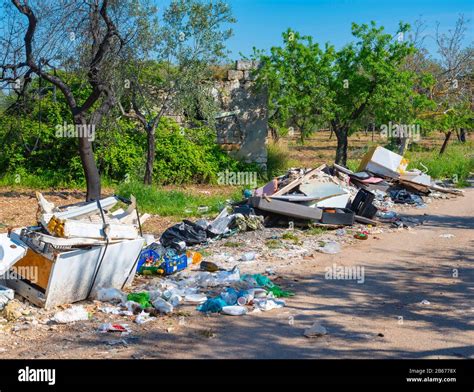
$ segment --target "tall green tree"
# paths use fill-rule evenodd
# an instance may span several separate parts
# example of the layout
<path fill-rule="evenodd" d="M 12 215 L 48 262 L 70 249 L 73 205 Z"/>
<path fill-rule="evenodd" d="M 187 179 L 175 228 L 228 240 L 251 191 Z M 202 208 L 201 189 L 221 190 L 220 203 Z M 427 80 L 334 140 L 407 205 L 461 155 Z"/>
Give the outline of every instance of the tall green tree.
<path fill-rule="evenodd" d="M 298 129 L 302 143 L 314 131 L 324 123 L 329 114 L 327 110 L 331 97 L 328 87 L 332 62 L 334 55 L 334 48 L 328 45 L 323 49 L 309 36 L 303 36 L 289 29 L 283 35 L 283 47 L 272 47 L 268 56 L 264 52 L 255 50 L 253 58 L 260 62 L 256 86 L 259 89 L 265 89 L 268 93 L 268 101 L 270 116 L 269 124 L 272 129 L 276 129 L 278 134 L 286 134 L 288 129 Z"/>
<path fill-rule="evenodd" d="M 374 21 L 370 25 L 352 23 L 352 33 L 356 41 L 345 46 L 336 53 L 330 78 L 329 87 L 333 97 L 329 107 L 331 127 L 337 138 L 336 163 L 345 165 L 347 161 L 348 141 L 348 136 L 359 128 L 361 120 L 366 112 L 373 108 L 381 108 L 388 107 L 395 101 L 405 100 L 411 94 L 412 82 L 408 71 L 401 70 L 401 66 L 407 57 L 414 52 L 414 46 L 404 39 L 404 35 L 409 29 L 409 25 L 400 23 L 396 36 L 384 32 L 384 27 L 377 27 Z M 379 110 L 375 110 L 376 115 L 387 115 Z"/>
<path fill-rule="evenodd" d="M 411 43 L 404 39 L 404 34 L 409 30 L 409 25 L 400 23 L 398 33 L 394 36 L 384 32 L 384 28 L 376 26 L 374 21 L 370 25 L 352 23 L 352 31 L 355 41 L 348 44 L 338 51 L 328 44 L 322 49 L 309 37 L 303 37 L 289 30 L 284 35 L 284 43 L 282 47 L 272 48 L 269 56 L 254 50 L 254 58 L 260 59 L 262 65 L 257 77 L 258 84 L 267 88 L 269 92 L 269 106 L 276 114 L 274 118 L 278 125 L 284 127 L 294 123 L 300 130 L 303 138 L 321 124 L 328 123 L 337 138 L 336 162 L 345 165 L 347 161 L 348 139 L 349 135 L 362 127 L 369 117 L 378 122 L 389 121 L 395 109 L 399 114 L 391 121 L 397 122 L 407 118 L 406 109 L 412 99 L 413 89 L 413 72 L 402 68 L 405 59 L 416 50 Z"/>

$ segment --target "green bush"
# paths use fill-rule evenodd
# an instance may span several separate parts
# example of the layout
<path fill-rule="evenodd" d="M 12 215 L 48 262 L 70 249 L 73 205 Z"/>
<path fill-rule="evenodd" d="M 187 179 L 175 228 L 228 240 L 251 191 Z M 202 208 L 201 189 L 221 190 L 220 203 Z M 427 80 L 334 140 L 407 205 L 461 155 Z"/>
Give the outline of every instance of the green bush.
<path fill-rule="evenodd" d="M 240 166 L 238 162 L 233 159 L 217 146 L 215 133 L 207 128 L 199 128 L 187 129 L 181 128 L 175 123 L 165 118 L 159 126 L 156 132 L 156 150 L 154 170 L 154 179 L 157 184 L 209 183 L 215 183 L 217 179 L 217 173 L 225 170 L 238 171 Z"/>

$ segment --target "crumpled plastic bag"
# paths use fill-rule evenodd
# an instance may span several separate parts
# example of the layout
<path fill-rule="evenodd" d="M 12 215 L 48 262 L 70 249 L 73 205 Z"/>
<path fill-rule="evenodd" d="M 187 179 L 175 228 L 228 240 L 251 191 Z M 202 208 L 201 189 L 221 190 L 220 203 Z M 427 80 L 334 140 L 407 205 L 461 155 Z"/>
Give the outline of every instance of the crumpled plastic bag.
<path fill-rule="evenodd" d="M 56 322 L 61 324 L 65 324 L 89 319 L 89 315 L 86 309 L 82 306 L 73 306 L 63 311 L 58 312 L 53 316 L 52 320 Z"/>
<path fill-rule="evenodd" d="M 228 305 L 224 299 L 219 296 L 219 297 L 209 299 L 205 302 L 197 307 L 197 310 L 203 312 L 217 313 L 221 311 L 223 307 L 228 306 Z"/>
<path fill-rule="evenodd" d="M 126 295 L 121 290 L 114 288 L 103 288 L 99 289 L 96 296 L 97 300 L 105 302 L 112 302 L 114 303 L 125 302 L 126 298 Z"/>

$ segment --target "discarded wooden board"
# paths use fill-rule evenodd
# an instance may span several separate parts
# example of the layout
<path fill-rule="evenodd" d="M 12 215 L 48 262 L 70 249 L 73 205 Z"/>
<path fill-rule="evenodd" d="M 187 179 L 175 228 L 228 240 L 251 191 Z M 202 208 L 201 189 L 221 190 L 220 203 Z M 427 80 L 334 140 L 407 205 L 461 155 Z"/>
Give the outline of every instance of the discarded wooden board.
<path fill-rule="evenodd" d="M 255 196 L 264 196 L 262 195 L 270 196 L 274 194 L 277 191 L 278 187 L 278 180 L 275 178 L 264 186 L 255 190 Z"/>
<path fill-rule="evenodd" d="M 438 185 L 433 184 L 429 186 L 429 188 L 440 192 L 447 193 L 464 196 L 464 195 L 463 191 L 456 189 L 451 189 L 438 186 Z"/>

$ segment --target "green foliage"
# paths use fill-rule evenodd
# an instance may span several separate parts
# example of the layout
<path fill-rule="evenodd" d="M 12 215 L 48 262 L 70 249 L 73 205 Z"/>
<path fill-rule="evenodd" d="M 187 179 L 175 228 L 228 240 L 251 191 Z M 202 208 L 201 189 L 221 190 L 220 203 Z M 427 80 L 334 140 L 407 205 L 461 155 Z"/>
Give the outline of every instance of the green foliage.
<path fill-rule="evenodd" d="M 163 119 L 156 131 L 156 148 L 154 172 L 154 178 L 157 183 L 164 184 L 201 183 L 215 183 L 217 179 L 217 173 L 225 170 L 234 171 L 238 171 L 239 166 L 238 162 L 229 157 L 226 153 L 222 151 L 215 141 L 215 133 L 206 128 L 185 129 L 180 127 L 168 119 Z"/>
<path fill-rule="evenodd" d="M 82 166 L 78 152 L 77 139 L 73 137 L 60 137 L 57 133 L 57 125 L 70 124 L 69 112 L 61 95 L 55 96 L 51 88 L 41 99 L 41 103 L 34 95 L 22 106 L 0 116 L 0 171 L 3 175 L 1 183 L 16 185 L 71 186 L 76 187 L 84 185 Z M 227 169 L 231 171 L 241 170 L 245 166 L 231 158 L 217 146 L 215 132 L 207 128 L 182 129 L 171 120 L 162 119 L 156 133 L 155 181 L 162 184 L 200 182 L 215 182 L 219 171 Z M 137 128 L 137 124 L 126 118 L 115 119 L 110 115 L 96 130 L 94 144 L 94 152 L 99 170 L 104 179 L 110 182 L 118 182 L 142 178 L 144 169 L 146 145 L 146 135 Z"/>
<path fill-rule="evenodd" d="M 333 47 L 326 46 L 325 51 L 321 50 L 318 43 L 313 42 L 312 37 L 302 35 L 289 29 L 283 35 L 283 47 L 271 47 L 271 55 L 265 55 L 255 49 L 253 57 L 260 61 L 261 66 L 257 75 L 257 88 L 266 88 L 269 95 L 269 109 L 272 114 L 270 121 L 270 126 L 278 130 L 280 135 L 285 135 L 289 128 L 299 129 L 302 143 L 319 126 L 323 124 L 325 119 L 328 96 L 327 85 L 329 69 L 333 53 Z"/>

